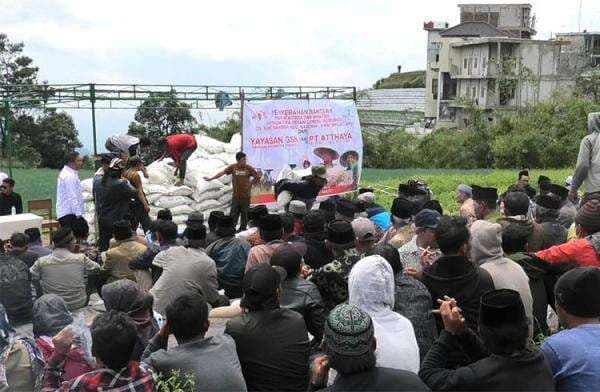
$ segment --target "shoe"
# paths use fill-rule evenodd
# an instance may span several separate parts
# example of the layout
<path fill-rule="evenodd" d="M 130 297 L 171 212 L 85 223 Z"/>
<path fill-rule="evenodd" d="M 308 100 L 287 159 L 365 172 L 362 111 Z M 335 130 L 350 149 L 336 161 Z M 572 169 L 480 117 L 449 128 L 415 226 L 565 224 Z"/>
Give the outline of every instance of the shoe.
<path fill-rule="evenodd" d="M 178 187 L 183 185 L 183 180 L 181 179 L 177 181 L 174 185 L 174 186 Z"/>

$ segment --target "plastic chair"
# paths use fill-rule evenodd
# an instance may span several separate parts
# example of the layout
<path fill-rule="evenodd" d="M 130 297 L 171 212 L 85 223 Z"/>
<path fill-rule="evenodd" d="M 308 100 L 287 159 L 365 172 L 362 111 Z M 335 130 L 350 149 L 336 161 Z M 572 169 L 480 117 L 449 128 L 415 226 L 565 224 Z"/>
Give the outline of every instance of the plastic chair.
<path fill-rule="evenodd" d="M 43 217 L 42 226 L 42 233 L 46 228 L 50 233 L 54 230 L 59 228 L 60 225 L 58 221 L 53 219 L 52 208 L 52 199 L 44 199 L 42 200 L 29 200 L 27 203 L 28 211 L 39 216 Z"/>

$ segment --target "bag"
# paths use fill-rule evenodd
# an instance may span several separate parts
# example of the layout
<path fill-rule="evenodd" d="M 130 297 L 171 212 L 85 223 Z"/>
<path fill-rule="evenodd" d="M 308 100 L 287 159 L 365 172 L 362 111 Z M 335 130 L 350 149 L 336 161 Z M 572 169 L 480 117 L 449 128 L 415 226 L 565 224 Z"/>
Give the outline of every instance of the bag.
<path fill-rule="evenodd" d="M 172 208 L 180 205 L 191 204 L 194 202 L 190 198 L 182 196 L 163 196 L 154 204 L 157 206 L 163 208 Z"/>

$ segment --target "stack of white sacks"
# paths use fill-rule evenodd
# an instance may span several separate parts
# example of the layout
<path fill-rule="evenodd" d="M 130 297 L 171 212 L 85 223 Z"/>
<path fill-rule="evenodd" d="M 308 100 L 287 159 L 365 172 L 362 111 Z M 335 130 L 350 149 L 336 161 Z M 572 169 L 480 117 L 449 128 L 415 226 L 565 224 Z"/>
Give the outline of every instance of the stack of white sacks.
<path fill-rule="evenodd" d="M 203 213 L 206 220 L 211 212 L 217 210 L 225 212 L 229 211 L 232 195 L 231 176 L 224 176 L 217 180 L 206 181 L 202 178 L 206 176 L 211 177 L 229 165 L 235 163 L 235 154 L 241 150 L 241 134 L 235 134 L 227 144 L 203 135 L 196 135 L 198 148 L 187 161 L 187 171 L 184 186 L 177 187 L 173 186 L 177 179 L 174 175 L 175 168 L 170 158 L 154 162 L 147 166 L 148 178 L 141 176 L 145 193 L 148 201 L 151 206 L 149 216 L 155 220 L 159 210 L 167 208 L 171 211 L 175 223 L 182 226 L 190 214 L 196 212 Z M 95 226 L 94 202 L 92 192 L 92 177 L 82 181 L 85 206 L 85 217 L 90 226 L 91 235 Z"/>

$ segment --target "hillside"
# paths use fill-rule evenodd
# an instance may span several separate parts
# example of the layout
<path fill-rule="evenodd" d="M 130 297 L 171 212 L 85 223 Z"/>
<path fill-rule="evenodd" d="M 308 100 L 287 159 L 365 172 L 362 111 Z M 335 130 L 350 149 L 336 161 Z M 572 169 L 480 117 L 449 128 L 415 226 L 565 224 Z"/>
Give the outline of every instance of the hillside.
<path fill-rule="evenodd" d="M 400 73 L 396 72 L 391 74 L 387 77 L 379 80 L 374 84 L 373 88 L 376 89 L 404 88 L 425 88 L 425 71 L 412 71 L 410 72 L 404 72 Z"/>

